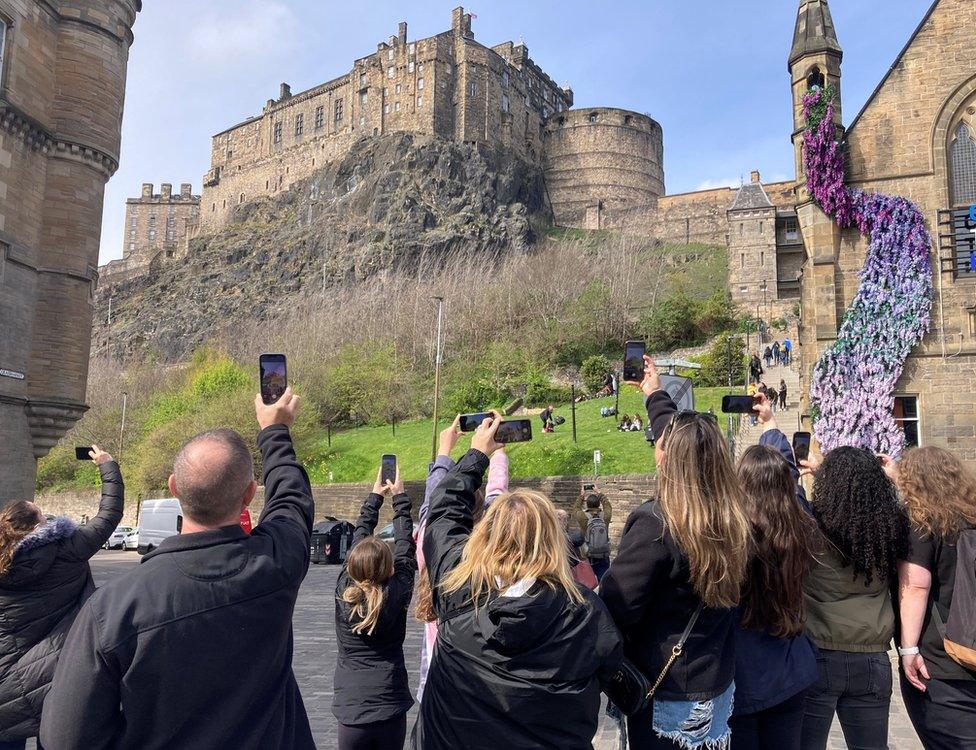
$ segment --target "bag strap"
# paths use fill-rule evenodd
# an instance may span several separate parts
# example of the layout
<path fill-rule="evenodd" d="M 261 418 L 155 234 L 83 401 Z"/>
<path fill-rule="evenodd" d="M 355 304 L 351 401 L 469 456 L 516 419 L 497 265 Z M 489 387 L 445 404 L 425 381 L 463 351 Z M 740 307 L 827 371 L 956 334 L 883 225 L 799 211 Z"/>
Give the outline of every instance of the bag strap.
<path fill-rule="evenodd" d="M 671 655 L 654 683 L 647 693 L 647 698 L 651 699 L 667 675 L 674 662 L 682 655 L 684 646 L 694 627 L 705 605 L 700 601 L 697 607 L 676 644 L 672 649 Z"/>

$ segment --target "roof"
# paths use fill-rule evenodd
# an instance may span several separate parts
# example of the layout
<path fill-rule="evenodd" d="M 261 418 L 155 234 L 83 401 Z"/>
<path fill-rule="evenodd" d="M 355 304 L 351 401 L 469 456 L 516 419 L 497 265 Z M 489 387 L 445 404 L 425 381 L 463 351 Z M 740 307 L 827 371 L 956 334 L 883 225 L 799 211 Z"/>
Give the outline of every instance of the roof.
<path fill-rule="evenodd" d="M 790 68 L 799 59 L 806 55 L 827 52 L 834 52 L 842 57 L 843 51 L 837 39 L 836 32 L 827 0 L 801 0 L 797 20 L 789 61 Z"/>
<path fill-rule="evenodd" d="M 732 205 L 728 211 L 763 209 L 774 207 L 760 182 L 743 184 L 737 192 Z"/>

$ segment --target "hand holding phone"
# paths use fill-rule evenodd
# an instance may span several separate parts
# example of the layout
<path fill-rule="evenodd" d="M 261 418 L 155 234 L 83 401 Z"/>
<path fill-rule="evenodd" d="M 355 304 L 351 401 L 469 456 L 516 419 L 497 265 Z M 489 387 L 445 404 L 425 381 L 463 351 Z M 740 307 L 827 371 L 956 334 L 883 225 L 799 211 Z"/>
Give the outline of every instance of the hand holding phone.
<path fill-rule="evenodd" d="M 493 416 L 493 412 L 479 412 L 481 413 L 466 414 L 460 415 L 458 419 L 458 425 L 461 432 L 474 432 L 481 423 L 486 419 Z"/>
<path fill-rule="evenodd" d="M 808 460 L 810 451 L 811 441 L 811 432 L 796 432 L 793 437 L 792 445 L 797 465 Z"/>
<path fill-rule="evenodd" d="M 725 395 L 722 401 L 722 412 L 728 414 L 745 414 L 752 413 L 753 408 L 757 401 L 754 396 L 744 395 Z"/>
<path fill-rule="evenodd" d="M 284 354 L 261 354 L 259 360 L 260 393 L 263 403 L 267 405 L 273 404 L 280 399 L 287 389 L 287 371 L 286 358 Z"/>
<path fill-rule="evenodd" d="M 381 460 L 381 481 L 384 488 L 388 484 L 392 484 L 396 481 L 398 469 L 397 464 L 397 459 L 396 455 L 390 454 L 384 454 Z"/>
<path fill-rule="evenodd" d="M 85 461 L 90 460 L 98 466 L 113 460 L 112 456 L 106 452 L 101 450 L 96 444 L 89 446 L 79 446 L 75 448 L 75 454 L 77 460 Z"/>
<path fill-rule="evenodd" d="M 509 421 L 501 422 L 496 434 L 495 439 L 503 446 L 509 443 L 526 442 L 532 440 L 532 424 L 530 419 L 518 419 Z"/>
<path fill-rule="evenodd" d="M 471 447 L 490 457 L 494 452 L 502 447 L 501 441 L 497 439 L 497 434 L 504 423 L 498 418 L 491 416 L 483 421 L 477 428 L 471 442 Z"/>
<path fill-rule="evenodd" d="M 644 361 L 646 350 L 646 345 L 644 341 L 629 341 L 626 343 L 623 373 L 624 381 L 629 383 L 638 384 L 643 380 L 645 368 Z"/>

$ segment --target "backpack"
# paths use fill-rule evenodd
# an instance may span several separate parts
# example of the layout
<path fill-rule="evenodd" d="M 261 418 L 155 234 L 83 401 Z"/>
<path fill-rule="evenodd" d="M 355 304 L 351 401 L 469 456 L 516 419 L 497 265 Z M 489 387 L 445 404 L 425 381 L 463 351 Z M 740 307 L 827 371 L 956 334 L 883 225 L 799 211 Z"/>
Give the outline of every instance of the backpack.
<path fill-rule="evenodd" d="M 586 534 L 585 538 L 587 547 L 587 554 L 590 559 L 607 559 L 610 555 L 610 542 L 606 525 L 602 517 L 598 516 L 594 516 L 589 519 L 587 523 Z"/>
<path fill-rule="evenodd" d="M 943 636 L 946 653 L 954 660 L 964 667 L 971 670 L 976 669 L 976 530 L 969 530 L 961 533 L 956 545 L 957 557 L 953 593 L 948 620 L 944 624 L 937 603 L 933 606 L 933 614 L 940 632 Z"/>

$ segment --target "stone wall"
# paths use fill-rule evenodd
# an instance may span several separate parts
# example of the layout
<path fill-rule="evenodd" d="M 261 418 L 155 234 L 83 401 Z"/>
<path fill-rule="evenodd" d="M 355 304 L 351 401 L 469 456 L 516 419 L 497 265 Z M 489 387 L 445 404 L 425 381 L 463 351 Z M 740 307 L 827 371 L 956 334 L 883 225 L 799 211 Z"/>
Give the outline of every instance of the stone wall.
<path fill-rule="evenodd" d="M 614 544 L 618 542 L 627 518 L 633 509 L 653 495 L 656 490 L 655 475 L 624 475 L 601 478 L 597 481 L 597 489 L 606 494 L 614 510 L 609 531 Z M 361 505 L 371 489 L 372 484 L 332 484 L 313 486 L 313 493 L 316 503 L 315 520 L 319 521 L 328 516 L 355 522 Z M 544 493 L 560 507 L 573 511 L 578 503 L 583 484 L 592 480 L 580 477 L 514 478 L 511 488 L 526 488 Z M 98 489 L 52 494 L 37 497 L 37 501 L 46 514 L 66 515 L 80 521 L 83 515 L 93 516 L 97 511 L 99 498 Z M 406 482 L 406 489 L 413 501 L 415 518 L 423 499 L 424 482 Z M 122 525 L 136 526 L 137 503 L 129 500 L 126 504 Z M 252 517 L 257 520 L 264 505 L 263 488 L 260 488 L 251 508 Z M 380 515 L 380 527 L 392 521 L 392 508 L 385 503 Z"/>

